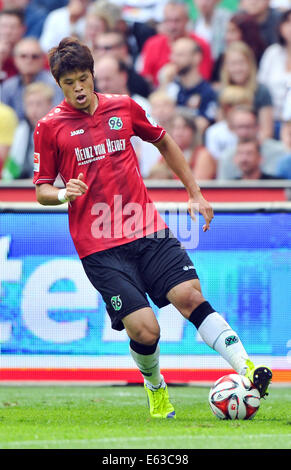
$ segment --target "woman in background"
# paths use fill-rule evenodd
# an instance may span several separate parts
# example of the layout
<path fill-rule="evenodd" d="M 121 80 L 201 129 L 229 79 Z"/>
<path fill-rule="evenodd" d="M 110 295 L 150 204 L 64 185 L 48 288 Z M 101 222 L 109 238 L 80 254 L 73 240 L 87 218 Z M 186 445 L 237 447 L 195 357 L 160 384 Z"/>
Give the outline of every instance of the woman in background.
<path fill-rule="evenodd" d="M 230 44 L 226 50 L 221 71 L 220 87 L 220 91 L 230 85 L 243 87 L 252 94 L 252 105 L 257 114 L 261 131 L 259 136 L 260 142 L 267 138 L 272 138 L 274 133 L 273 110 L 273 104 L 271 94 L 267 86 L 257 80 L 257 68 L 254 54 L 250 47 L 245 43 L 241 41 L 237 41 Z"/>
<path fill-rule="evenodd" d="M 267 46 L 266 45 L 261 35 L 258 24 L 250 15 L 244 12 L 238 12 L 231 17 L 227 25 L 225 37 L 225 49 L 232 43 L 237 41 L 241 41 L 247 44 L 252 50 L 255 56 L 257 65 L 259 65 L 260 60 Z M 214 65 L 211 81 L 215 83 L 220 81 L 220 72 L 224 58 L 224 52 L 219 56 Z"/>

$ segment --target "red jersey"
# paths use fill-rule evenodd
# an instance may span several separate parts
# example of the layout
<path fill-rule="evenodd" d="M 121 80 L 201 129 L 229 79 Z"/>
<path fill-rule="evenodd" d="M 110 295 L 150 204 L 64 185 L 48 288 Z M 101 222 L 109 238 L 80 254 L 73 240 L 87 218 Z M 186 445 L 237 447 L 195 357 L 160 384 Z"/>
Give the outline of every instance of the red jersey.
<path fill-rule="evenodd" d="M 77 178 L 80 173 L 84 173 L 84 180 L 88 187 L 87 192 L 68 205 L 70 232 L 79 257 L 82 258 L 90 254 L 125 244 L 163 229 L 166 225 L 152 203 L 139 171 L 138 161 L 130 140 L 134 134 L 149 142 L 158 142 L 165 134 L 165 130 L 154 123 L 141 107 L 127 95 L 113 95 L 97 93 L 98 107 L 93 115 L 77 110 L 65 101 L 55 108 L 38 122 L 34 133 L 35 155 L 35 170 L 33 182 L 37 185 L 45 183 L 53 184 L 58 174 L 66 184 L 71 178 Z"/>

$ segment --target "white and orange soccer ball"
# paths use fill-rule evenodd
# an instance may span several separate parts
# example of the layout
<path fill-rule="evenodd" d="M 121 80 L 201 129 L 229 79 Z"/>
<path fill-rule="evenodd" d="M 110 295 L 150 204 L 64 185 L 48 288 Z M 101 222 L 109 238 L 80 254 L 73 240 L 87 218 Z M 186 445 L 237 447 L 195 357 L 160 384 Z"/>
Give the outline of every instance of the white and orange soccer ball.
<path fill-rule="evenodd" d="M 219 419 L 228 420 L 242 419 L 243 420 L 252 419 L 258 411 L 260 404 L 260 393 L 254 386 L 249 379 L 241 375 L 235 374 L 230 374 L 222 377 L 216 381 L 210 390 L 209 395 L 209 401 L 210 407 L 214 415 Z"/>

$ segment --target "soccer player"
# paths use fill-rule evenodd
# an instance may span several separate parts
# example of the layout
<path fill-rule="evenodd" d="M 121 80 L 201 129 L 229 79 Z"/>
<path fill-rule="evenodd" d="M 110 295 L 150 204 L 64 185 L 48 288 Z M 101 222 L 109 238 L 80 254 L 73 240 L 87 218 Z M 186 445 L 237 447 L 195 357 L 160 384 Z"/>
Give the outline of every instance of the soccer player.
<path fill-rule="evenodd" d="M 56 205 L 68 202 L 70 232 L 85 271 L 93 286 L 101 293 L 111 319 L 113 329 L 120 330 L 125 328 L 130 340 L 130 352 L 143 377 L 151 414 L 155 418 L 176 418 L 175 410 L 170 401 L 166 384 L 160 372 L 159 361 L 159 325 L 153 311 L 150 307 L 146 292 L 159 308 L 171 303 L 195 326 L 206 343 L 224 357 L 237 373 L 247 375 L 264 397 L 272 375 L 270 369 L 264 366 L 255 367 L 249 358 L 237 334 L 203 296 L 196 271 L 187 253 L 173 236 L 152 203 L 140 174 L 137 159 L 130 142 L 131 136 L 136 135 L 156 146 L 170 167 L 182 181 L 189 195 L 189 213 L 193 217 L 196 204 L 205 220 L 203 231 L 209 230 L 213 215 L 212 207 L 204 198 L 181 151 L 170 136 L 146 114 L 144 110 L 127 95 L 115 95 L 95 93 L 93 80 L 94 64 L 90 50 L 76 39 L 66 38 L 49 52 L 49 63 L 52 74 L 64 93 L 65 99 L 42 119 L 38 123 L 35 130 L 35 169 L 34 180 L 38 202 L 44 205 Z M 65 185 L 62 190 L 52 185 L 59 173 Z"/>

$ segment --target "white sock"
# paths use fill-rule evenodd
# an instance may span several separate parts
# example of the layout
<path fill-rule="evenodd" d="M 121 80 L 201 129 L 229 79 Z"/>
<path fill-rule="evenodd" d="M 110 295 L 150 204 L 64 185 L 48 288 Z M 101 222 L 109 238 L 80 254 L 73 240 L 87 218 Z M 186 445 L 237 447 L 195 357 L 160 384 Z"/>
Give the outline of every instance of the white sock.
<path fill-rule="evenodd" d="M 248 359 L 248 355 L 244 348 L 240 339 L 237 334 L 223 318 L 220 314 L 214 312 L 207 316 L 198 329 L 200 335 L 206 344 L 219 353 L 238 374 L 244 375 L 246 371 L 246 360 Z"/>
<path fill-rule="evenodd" d="M 136 352 L 130 347 L 130 352 L 136 364 L 143 376 L 145 381 L 150 388 L 154 388 L 156 389 L 163 385 L 163 377 L 160 373 L 160 366 L 159 364 L 160 348 L 158 344 L 154 354 L 146 355 L 140 354 Z"/>

